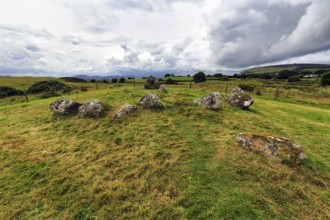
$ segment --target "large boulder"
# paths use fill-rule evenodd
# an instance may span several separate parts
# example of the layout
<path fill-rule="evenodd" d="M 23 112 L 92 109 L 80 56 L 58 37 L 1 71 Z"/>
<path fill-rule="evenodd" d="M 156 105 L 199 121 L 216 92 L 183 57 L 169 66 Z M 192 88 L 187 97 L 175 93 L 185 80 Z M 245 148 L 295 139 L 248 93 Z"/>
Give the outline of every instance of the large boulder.
<path fill-rule="evenodd" d="M 159 91 L 162 93 L 167 93 L 168 92 L 166 86 L 165 85 L 161 85 L 159 88 Z"/>
<path fill-rule="evenodd" d="M 241 133 L 237 135 L 236 140 L 241 146 L 247 150 L 255 153 L 260 154 L 266 157 L 279 160 L 282 162 L 290 164 L 297 164 L 309 158 L 304 154 L 302 149 L 300 145 L 292 142 L 292 141 L 286 138 L 273 135 L 264 135 L 248 133 Z"/>
<path fill-rule="evenodd" d="M 153 76 L 149 76 L 147 79 L 147 80 L 144 85 L 144 88 L 147 89 L 159 89 L 160 85 L 160 83 L 157 79 L 157 78 Z"/>
<path fill-rule="evenodd" d="M 240 87 L 237 87 L 232 90 L 232 94 L 228 97 L 228 102 L 229 104 L 234 106 L 239 107 L 242 109 L 247 109 L 254 103 L 254 99 L 243 91 Z"/>
<path fill-rule="evenodd" d="M 204 107 L 208 109 L 221 109 L 222 103 L 222 98 L 220 93 L 218 92 L 214 92 L 206 96 L 199 98 L 193 102 Z"/>
<path fill-rule="evenodd" d="M 142 107 L 147 109 L 156 108 L 161 108 L 162 106 L 161 101 L 160 103 L 160 99 L 157 95 L 153 94 L 148 94 L 144 96 L 140 99 L 139 103 Z"/>
<path fill-rule="evenodd" d="M 65 115 L 70 114 L 75 114 L 78 112 L 78 108 L 82 105 L 81 104 L 72 100 L 63 97 L 50 104 L 50 108 L 53 113 Z"/>
<path fill-rule="evenodd" d="M 95 117 L 99 117 L 105 110 L 101 103 L 97 100 L 90 100 L 88 101 L 87 101 L 82 105 L 78 108 L 78 115 L 80 116 Z"/>
<path fill-rule="evenodd" d="M 125 115 L 135 112 L 137 110 L 135 106 L 129 104 L 125 104 L 115 113 L 114 117 L 115 119 L 118 118 L 123 117 L 121 116 Z"/>

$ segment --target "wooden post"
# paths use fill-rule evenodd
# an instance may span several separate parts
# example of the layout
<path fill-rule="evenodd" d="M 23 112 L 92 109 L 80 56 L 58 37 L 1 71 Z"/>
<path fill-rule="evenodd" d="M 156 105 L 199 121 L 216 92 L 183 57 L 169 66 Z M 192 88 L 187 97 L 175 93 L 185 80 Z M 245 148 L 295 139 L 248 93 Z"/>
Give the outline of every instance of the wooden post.
<path fill-rule="evenodd" d="M 226 90 L 225 90 L 227 94 L 228 87 L 228 83 L 226 83 Z"/>
<path fill-rule="evenodd" d="M 135 78 L 133 82 L 134 82 L 134 88 L 135 86 Z"/>
<path fill-rule="evenodd" d="M 279 88 L 278 86 L 276 90 L 275 98 L 276 100 L 279 96 Z"/>
<path fill-rule="evenodd" d="M 24 95 L 27 103 L 28 101 L 29 103 L 29 100 L 27 96 L 26 90 L 24 90 Z"/>
<path fill-rule="evenodd" d="M 95 81 L 96 85 L 96 89 L 98 90 L 99 89 L 97 81 Z"/>
<path fill-rule="evenodd" d="M 188 88 L 192 88 L 192 81 L 190 81 L 190 87 Z"/>

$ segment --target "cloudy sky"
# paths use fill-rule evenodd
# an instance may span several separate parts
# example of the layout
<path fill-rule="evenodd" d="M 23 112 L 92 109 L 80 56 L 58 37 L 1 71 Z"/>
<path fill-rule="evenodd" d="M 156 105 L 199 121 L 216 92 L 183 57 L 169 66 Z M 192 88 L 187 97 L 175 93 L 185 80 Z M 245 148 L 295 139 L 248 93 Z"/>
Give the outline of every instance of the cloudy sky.
<path fill-rule="evenodd" d="M 162 71 L 187 74 L 197 70 L 203 70 L 207 72 L 226 71 L 237 71 L 252 66 L 282 63 L 330 63 L 330 0 L 175 0 L 27 0 L 0 0 L 0 75 L 49 75 L 58 76 L 84 74 L 112 75 L 137 71 Z"/>

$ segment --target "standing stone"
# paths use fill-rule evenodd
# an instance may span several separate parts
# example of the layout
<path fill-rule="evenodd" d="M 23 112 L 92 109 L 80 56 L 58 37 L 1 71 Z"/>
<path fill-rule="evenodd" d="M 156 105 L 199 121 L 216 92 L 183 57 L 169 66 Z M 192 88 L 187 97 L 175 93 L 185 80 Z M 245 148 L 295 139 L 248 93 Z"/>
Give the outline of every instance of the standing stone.
<path fill-rule="evenodd" d="M 82 105 L 78 108 L 78 115 L 81 116 L 94 117 L 98 117 L 104 112 L 104 108 L 101 103 L 97 100 L 91 100 L 87 101 Z"/>
<path fill-rule="evenodd" d="M 115 119 L 118 118 L 123 117 L 121 116 L 125 115 L 135 112 L 137 110 L 135 106 L 129 104 L 125 104 L 116 112 L 114 117 Z"/>
<path fill-rule="evenodd" d="M 199 98 L 193 102 L 204 107 L 208 109 L 221 109 L 222 103 L 222 98 L 220 93 L 218 92 L 214 92 L 206 96 Z"/>
<path fill-rule="evenodd" d="M 157 95 L 153 94 L 148 94 L 144 96 L 140 99 L 139 103 L 142 107 L 147 109 L 156 108 L 161 108 L 162 106 L 161 101 L 160 103 L 160 99 Z"/>
<path fill-rule="evenodd" d="M 78 111 L 79 106 L 81 106 L 81 104 L 72 100 L 63 97 L 50 104 L 50 108 L 53 113 L 65 115 L 70 114 L 76 114 Z"/>
<path fill-rule="evenodd" d="M 161 85 L 159 89 L 160 92 L 163 93 L 167 93 L 168 92 L 166 86 L 165 85 Z"/>
<path fill-rule="evenodd" d="M 232 90 L 232 94 L 228 97 L 228 102 L 229 104 L 234 106 L 239 107 L 242 109 L 247 109 L 254 103 L 254 99 L 243 91 L 240 87 L 237 87 Z"/>
<path fill-rule="evenodd" d="M 147 89 L 159 89 L 160 85 L 160 83 L 157 79 L 157 78 L 153 76 L 149 76 L 147 79 L 146 83 L 144 84 L 144 88 Z"/>
<path fill-rule="evenodd" d="M 237 135 L 236 140 L 242 147 L 249 151 L 251 151 L 257 154 L 260 154 L 266 157 L 279 160 L 282 162 L 290 164 L 296 164 L 300 162 L 308 159 L 308 157 L 304 154 L 302 149 L 300 145 L 292 142 L 292 141 L 286 138 L 273 135 L 263 135 L 247 133 L 241 133 Z"/>

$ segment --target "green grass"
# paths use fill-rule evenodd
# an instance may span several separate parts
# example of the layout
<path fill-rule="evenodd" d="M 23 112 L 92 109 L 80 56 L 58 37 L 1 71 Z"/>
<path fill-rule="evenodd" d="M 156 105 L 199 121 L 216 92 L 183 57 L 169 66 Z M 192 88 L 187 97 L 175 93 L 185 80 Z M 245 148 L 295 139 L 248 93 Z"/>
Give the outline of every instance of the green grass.
<path fill-rule="evenodd" d="M 194 89 L 169 87 L 169 93 L 160 95 L 164 108 L 160 110 L 145 110 L 139 107 L 137 112 L 115 121 L 112 118 L 114 112 L 124 103 L 136 104 L 141 96 L 149 92 L 141 87 L 125 87 L 72 94 L 67 97 L 81 102 L 96 98 L 110 106 L 109 112 L 103 118 L 93 119 L 89 118 L 52 116 L 48 105 L 57 98 L 40 99 L 25 103 L 9 104 L 0 106 L 0 219 L 314 219 L 330 219 L 329 180 L 330 153 L 328 142 L 330 135 L 330 109 L 316 102 L 312 105 L 282 98 L 276 100 L 268 96 L 254 96 L 255 103 L 248 112 L 224 104 L 222 111 L 207 110 L 193 104 L 194 99 L 219 89 L 223 89 L 225 84 L 205 83 Z M 238 132 L 249 132 L 279 134 L 288 137 L 301 144 L 310 159 L 300 168 L 291 168 L 246 151 L 236 144 L 235 137 Z"/>

